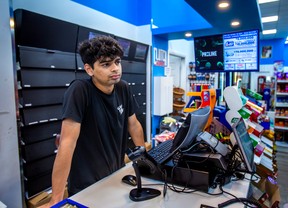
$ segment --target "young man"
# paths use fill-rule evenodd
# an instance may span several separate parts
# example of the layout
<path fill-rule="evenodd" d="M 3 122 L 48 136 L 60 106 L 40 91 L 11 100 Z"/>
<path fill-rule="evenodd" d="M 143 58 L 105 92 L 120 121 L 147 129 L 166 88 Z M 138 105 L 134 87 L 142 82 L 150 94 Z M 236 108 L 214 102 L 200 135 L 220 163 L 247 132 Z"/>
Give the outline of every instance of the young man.
<path fill-rule="evenodd" d="M 106 36 L 102 36 L 90 40 L 84 41 L 80 46 L 79 50 L 86 72 L 92 78 L 85 80 L 76 80 L 72 82 L 65 94 L 63 105 L 63 117 L 60 143 L 54 164 L 52 176 L 52 197 L 50 202 L 42 207 L 49 207 L 57 203 L 62 200 L 67 180 L 68 180 L 68 189 L 69 195 L 73 195 L 124 166 L 124 157 L 127 146 L 127 141 L 128 133 L 130 134 L 136 146 L 144 146 L 144 135 L 142 127 L 134 114 L 135 110 L 136 104 L 132 94 L 126 82 L 121 80 L 122 71 L 121 64 L 121 59 L 123 51 L 118 42 L 111 37 Z"/>

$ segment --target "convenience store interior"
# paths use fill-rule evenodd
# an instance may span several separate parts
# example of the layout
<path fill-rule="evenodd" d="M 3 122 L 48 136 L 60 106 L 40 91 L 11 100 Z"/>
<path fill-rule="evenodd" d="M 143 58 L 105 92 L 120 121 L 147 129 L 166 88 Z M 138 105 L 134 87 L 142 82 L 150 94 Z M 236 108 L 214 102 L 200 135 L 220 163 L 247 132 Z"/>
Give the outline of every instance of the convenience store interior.
<path fill-rule="evenodd" d="M 186 79 L 191 71 L 189 64 L 195 61 L 194 38 L 205 36 L 229 33 L 235 31 L 259 30 L 259 54 L 264 48 L 272 49 L 272 53 L 266 57 L 259 57 L 259 71 L 240 73 L 211 73 L 210 78 L 215 88 L 223 88 L 237 83 L 237 79 L 242 78 L 242 85 L 256 92 L 265 87 L 277 92 L 277 86 L 274 81 L 278 79 L 275 69 L 275 63 L 282 64 L 282 74 L 288 73 L 288 43 L 285 42 L 288 37 L 288 2 L 284 0 L 274 1 L 267 3 L 263 3 L 259 0 L 231 0 L 229 9 L 218 9 L 217 5 L 220 1 L 213 0 L 203 3 L 203 0 L 167 1 L 163 4 L 161 0 L 145 1 L 145 5 L 141 0 L 134 0 L 98 2 L 79 0 L 53 0 L 41 2 L 36 0 L 6 0 L 0 3 L 1 13 L 0 19 L 5 19 L 17 9 L 28 11 L 53 18 L 87 28 L 91 28 L 97 32 L 107 33 L 148 46 L 145 62 L 140 63 L 144 67 L 143 74 L 139 73 L 139 79 L 143 75 L 146 79 L 146 88 L 144 92 L 146 96 L 144 118 L 141 117 L 145 130 L 147 141 L 153 143 L 153 137 L 159 133 L 160 129 L 159 124 L 164 117 L 154 114 L 155 102 L 153 95 L 154 91 L 154 76 L 164 76 L 170 69 L 174 79 L 174 87 L 183 89 L 187 92 L 191 91 L 191 80 Z M 0 180 L 1 189 L 0 200 L 9 207 L 17 207 L 25 201 L 25 197 L 21 173 L 19 156 L 18 152 L 19 138 L 16 119 L 18 115 L 15 94 L 16 73 L 20 66 L 15 64 L 15 45 L 9 45 L 11 37 L 10 27 L 6 25 L 3 30 L 8 32 L 6 37 L 0 37 L 0 43 L 5 46 L 1 52 L 1 60 L 13 60 L 10 62 L 2 63 L 1 68 L 9 68 L 10 70 L 0 72 L 0 89 L 8 89 L 4 92 L 0 90 L 0 97 L 9 97 L 0 106 L 0 120 L 6 122 L 5 126 L 1 126 L 1 132 L 5 132 L 0 138 L 0 166 L 6 167 Z M 277 181 L 280 189 L 281 199 L 280 207 L 288 203 L 287 170 L 286 166 L 288 155 L 287 121 L 275 120 L 276 112 L 280 118 L 285 115 L 285 107 L 276 108 L 278 98 L 281 102 L 282 94 L 279 99 L 276 92 L 270 96 L 274 100 L 270 107 L 270 112 L 275 113 L 271 122 L 271 126 L 280 125 L 279 133 L 276 140 L 277 148 L 276 157 L 278 169 Z M 155 64 L 155 48 L 165 52 L 164 65 Z M 223 104 L 224 100 L 223 96 L 219 98 L 218 105 Z M 188 103 L 190 98 L 184 95 L 183 102 Z M 282 93 L 287 93 L 283 87 L 279 87 Z M 270 17 L 275 18 L 270 22 L 265 18 Z M 43 39 L 34 37 L 35 42 Z M 8 145 L 7 151 L 1 148 Z M 12 31 L 12 41 L 15 36 Z M 272 33 L 264 35 L 265 31 Z M 34 33 L 38 34 L 36 27 Z M 184 36 L 191 34 L 190 38 Z M 6 79 L 11 84 L 6 84 Z M 7 51 L 11 51 L 9 57 Z M 129 74 L 125 75 L 129 80 Z M 276 33 L 272 32 L 276 28 Z"/>

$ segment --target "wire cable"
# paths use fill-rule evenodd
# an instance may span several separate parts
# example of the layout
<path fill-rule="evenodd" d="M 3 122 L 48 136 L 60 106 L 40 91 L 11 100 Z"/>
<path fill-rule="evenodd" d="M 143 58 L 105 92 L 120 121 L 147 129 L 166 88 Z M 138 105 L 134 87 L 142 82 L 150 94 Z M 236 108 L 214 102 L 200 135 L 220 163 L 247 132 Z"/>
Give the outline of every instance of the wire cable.
<path fill-rule="evenodd" d="M 219 189 L 224 193 L 229 195 L 235 198 L 233 199 L 231 199 L 227 201 L 217 205 L 219 206 L 217 207 L 224 207 L 234 203 L 239 203 L 239 202 L 244 204 L 245 206 L 253 208 L 255 207 L 248 204 L 252 204 L 258 206 L 256 207 L 262 208 L 261 204 L 258 202 L 257 201 L 246 198 L 239 198 L 236 196 L 226 191 L 224 191 L 222 186 L 219 186 Z"/>
<path fill-rule="evenodd" d="M 226 206 L 236 203 L 242 203 L 247 206 L 250 207 L 255 208 L 254 206 L 248 205 L 250 204 L 254 205 L 258 208 L 262 208 L 262 205 L 258 202 L 256 200 L 244 198 L 234 198 L 236 199 L 232 199 L 227 201 L 220 204 L 218 204 L 218 208 L 226 207 Z"/>

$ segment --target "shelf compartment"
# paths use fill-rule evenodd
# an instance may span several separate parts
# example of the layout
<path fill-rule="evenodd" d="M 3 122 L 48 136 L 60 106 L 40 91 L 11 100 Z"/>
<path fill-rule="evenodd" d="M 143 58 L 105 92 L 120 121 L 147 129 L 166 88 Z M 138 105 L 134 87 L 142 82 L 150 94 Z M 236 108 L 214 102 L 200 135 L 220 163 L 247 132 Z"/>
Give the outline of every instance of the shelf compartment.
<path fill-rule="evenodd" d="M 280 102 L 276 103 L 276 107 L 288 107 L 288 103 L 278 103 Z"/>
<path fill-rule="evenodd" d="M 31 108 L 26 108 L 21 110 L 22 118 L 24 125 L 31 125 L 43 123 L 60 120 L 62 119 L 62 105 L 54 105 L 50 106 L 46 106 Z"/>
<path fill-rule="evenodd" d="M 45 69 L 29 69 L 25 68 L 20 70 L 19 73 L 20 78 L 21 82 L 21 86 L 22 88 L 41 87 L 68 87 L 70 84 L 75 78 L 75 72 L 71 70 L 65 70 Z"/>
<path fill-rule="evenodd" d="M 276 95 L 279 96 L 288 96 L 288 92 L 276 92 Z"/>
<path fill-rule="evenodd" d="M 44 174 L 46 174 L 53 171 L 52 170 L 53 166 L 56 155 L 57 154 L 53 154 L 53 155 L 40 159 L 39 160 L 28 163 L 24 163 L 23 168 L 24 172 L 24 176 L 29 180 Z"/>
<path fill-rule="evenodd" d="M 35 125 L 30 125 L 21 127 L 21 133 L 22 141 L 23 141 L 25 145 L 37 142 L 48 139 L 54 137 L 58 134 L 60 134 L 62 120 L 58 120 L 53 122 L 48 122 Z"/>
<path fill-rule="evenodd" d="M 41 48 L 36 48 L 24 46 L 19 46 L 20 56 L 20 66 L 23 67 L 41 68 L 62 69 L 75 70 L 76 68 L 75 53 L 64 52 L 62 51 L 52 50 Z"/>
<path fill-rule="evenodd" d="M 288 80 L 277 80 L 277 84 L 286 83 L 288 83 Z"/>
<path fill-rule="evenodd" d="M 54 138 L 50 138 L 50 139 L 28 145 L 22 146 L 23 155 L 23 159 L 28 163 L 34 161 L 44 158 L 48 156 L 54 155 L 57 149 L 55 142 L 55 136 Z"/>
<path fill-rule="evenodd" d="M 32 88 L 25 88 L 20 91 L 20 102 L 24 108 L 25 107 L 38 106 L 44 105 L 61 104 L 62 104 L 64 94 L 67 88 L 65 87 L 61 87 L 63 88 L 40 88 L 42 89 L 36 88 L 38 89 Z"/>
<path fill-rule="evenodd" d="M 284 127 L 275 125 L 274 128 L 274 130 L 287 130 L 288 132 L 288 127 Z"/>
<path fill-rule="evenodd" d="M 288 116 L 275 116 L 275 119 L 288 119 Z"/>

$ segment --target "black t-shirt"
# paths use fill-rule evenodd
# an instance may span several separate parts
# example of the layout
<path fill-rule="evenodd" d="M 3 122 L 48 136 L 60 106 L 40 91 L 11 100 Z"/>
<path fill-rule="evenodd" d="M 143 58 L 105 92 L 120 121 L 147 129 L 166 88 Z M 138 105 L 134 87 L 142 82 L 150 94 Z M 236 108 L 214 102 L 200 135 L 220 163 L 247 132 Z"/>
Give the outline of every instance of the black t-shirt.
<path fill-rule="evenodd" d="M 74 153 L 68 181 L 68 190 L 72 193 L 76 193 L 124 166 L 124 159 L 127 143 L 128 132 L 127 128 L 128 122 L 128 117 L 134 114 L 135 108 L 137 104 L 128 86 L 127 82 L 121 81 L 115 85 L 112 95 L 108 95 L 99 90 L 93 83 L 91 79 L 74 80 L 65 93 L 63 105 L 63 119 L 69 118 L 77 122 L 81 123 L 81 128 L 80 133 Z"/>

